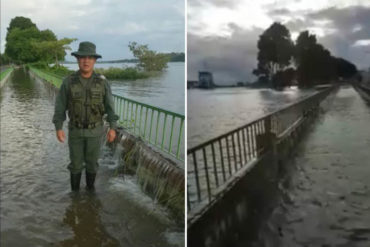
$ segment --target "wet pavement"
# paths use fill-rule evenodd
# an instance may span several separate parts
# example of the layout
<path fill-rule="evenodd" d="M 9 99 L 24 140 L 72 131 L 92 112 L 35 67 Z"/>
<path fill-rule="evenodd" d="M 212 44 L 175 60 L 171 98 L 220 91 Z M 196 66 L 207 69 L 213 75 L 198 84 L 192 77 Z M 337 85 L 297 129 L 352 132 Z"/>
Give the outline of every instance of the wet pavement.
<path fill-rule="evenodd" d="M 43 83 L 31 79 L 24 69 L 14 71 L 10 79 L 0 91 L 1 111 L 1 155 L 0 159 L 1 189 L 0 207 L 1 211 L 1 227 L 0 246 L 139 246 L 184 246 L 184 227 L 177 224 L 171 217 L 165 208 L 161 207 L 149 196 L 143 193 L 137 184 L 135 176 L 123 176 L 118 174 L 118 154 L 106 147 L 103 147 L 95 193 L 88 193 L 84 188 L 85 184 L 83 176 L 81 184 L 81 192 L 77 195 L 70 193 L 69 174 L 67 169 L 68 159 L 68 145 L 57 142 L 54 127 L 51 122 L 54 108 L 54 90 Z"/>
<path fill-rule="evenodd" d="M 340 247 L 370 247 L 370 111 L 370 107 L 351 86 L 343 86 L 330 101 L 327 110 L 322 113 L 298 148 L 296 154 L 285 166 L 289 168 L 287 173 L 280 185 L 281 195 L 269 218 L 264 223 L 259 235 L 259 241 L 245 246 L 296 247 L 294 246 L 325 247 L 333 246 Z"/>

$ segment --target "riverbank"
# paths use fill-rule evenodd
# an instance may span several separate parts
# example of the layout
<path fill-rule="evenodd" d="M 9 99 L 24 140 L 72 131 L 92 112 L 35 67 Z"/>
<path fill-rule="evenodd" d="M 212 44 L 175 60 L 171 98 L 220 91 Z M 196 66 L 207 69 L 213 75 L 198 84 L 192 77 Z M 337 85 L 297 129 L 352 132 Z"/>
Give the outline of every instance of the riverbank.
<path fill-rule="evenodd" d="M 108 79 L 130 80 L 134 80 L 147 78 L 158 75 L 158 72 L 148 72 L 142 71 L 134 67 L 126 67 L 122 68 L 112 67 L 107 68 L 95 68 L 95 72 L 104 75 Z M 68 68 L 62 65 L 58 66 L 50 66 L 46 64 L 38 63 L 33 64 L 29 64 L 25 66 L 37 68 L 43 72 L 53 74 L 62 77 L 64 77 L 74 72 L 75 71 Z"/>
<path fill-rule="evenodd" d="M 1 89 L 10 76 L 12 71 L 14 70 L 13 67 L 11 67 L 5 70 L 0 73 L 0 87 Z"/>

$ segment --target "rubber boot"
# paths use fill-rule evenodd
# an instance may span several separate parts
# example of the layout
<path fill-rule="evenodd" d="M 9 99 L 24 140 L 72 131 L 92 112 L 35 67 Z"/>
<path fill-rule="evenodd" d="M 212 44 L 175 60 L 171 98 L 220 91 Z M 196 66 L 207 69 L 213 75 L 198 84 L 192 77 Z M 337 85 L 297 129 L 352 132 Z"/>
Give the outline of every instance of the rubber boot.
<path fill-rule="evenodd" d="M 71 173 L 70 179 L 71 181 L 71 187 L 72 191 L 79 191 L 80 186 L 81 174 L 82 173 L 74 174 Z"/>
<path fill-rule="evenodd" d="M 87 190 L 93 190 L 95 189 L 94 185 L 96 176 L 96 173 L 92 173 L 86 172 L 86 182 Z"/>

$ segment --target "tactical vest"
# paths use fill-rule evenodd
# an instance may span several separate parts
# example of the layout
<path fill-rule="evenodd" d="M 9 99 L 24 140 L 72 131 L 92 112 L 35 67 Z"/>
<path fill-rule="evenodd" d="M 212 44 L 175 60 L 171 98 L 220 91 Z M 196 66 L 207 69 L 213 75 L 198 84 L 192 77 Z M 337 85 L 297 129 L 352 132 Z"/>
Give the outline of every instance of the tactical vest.
<path fill-rule="evenodd" d="M 84 128 L 91 129 L 102 124 L 102 120 L 104 113 L 104 100 L 105 92 L 104 81 L 99 75 L 94 73 L 91 81 L 84 86 L 80 81 L 78 73 L 74 73 L 76 74 L 71 75 L 71 79 L 69 89 L 68 114 L 70 121 L 72 125 L 78 128 Z"/>

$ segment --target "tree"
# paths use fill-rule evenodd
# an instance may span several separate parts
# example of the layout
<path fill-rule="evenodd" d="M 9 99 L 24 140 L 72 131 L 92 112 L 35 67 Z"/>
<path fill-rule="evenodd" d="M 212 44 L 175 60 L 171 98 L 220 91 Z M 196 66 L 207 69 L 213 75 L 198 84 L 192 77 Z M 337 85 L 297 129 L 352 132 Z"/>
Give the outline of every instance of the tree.
<path fill-rule="evenodd" d="M 5 54 L 10 58 L 15 61 L 19 63 L 24 62 L 24 63 L 33 62 L 39 60 L 38 54 L 34 52 L 31 43 L 39 40 L 40 34 L 39 30 L 35 27 L 25 29 L 21 29 L 16 27 L 16 28 L 12 29 L 10 33 L 8 33 L 8 39 L 5 46 Z"/>
<path fill-rule="evenodd" d="M 348 79 L 354 76 L 358 73 L 357 67 L 352 63 L 342 58 L 335 58 L 336 62 L 336 68 L 338 76 L 344 79 Z"/>
<path fill-rule="evenodd" d="M 149 50 L 148 45 L 140 45 L 135 42 L 130 42 L 128 46 L 130 50 L 133 54 L 135 58 L 139 59 L 138 67 L 143 69 L 146 71 L 161 71 L 167 68 L 167 64 L 169 60 L 169 56 L 165 54 L 154 52 L 156 51 Z"/>
<path fill-rule="evenodd" d="M 64 38 L 60 40 L 45 41 L 37 42 L 32 42 L 32 45 L 36 53 L 37 52 L 41 58 L 41 60 L 50 63 L 54 62 L 57 67 L 59 66 L 59 60 L 64 60 L 64 58 L 66 54 L 65 50 L 71 50 L 71 49 L 68 45 L 78 39 Z"/>
<path fill-rule="evenodd" d="M 295 78 L 295 75 L 296 71 L 292 68 L 287 68 L 287 69 L 280 71 L 279 71 L 273 76 L 274 86 L 276 88 L 290 87 L 292 85 Z"/>
<path fill-rule="evenodd" d="M 31 19 L 20 16 L 21 17 L 16 17 L 12 19 L 11 20 L 8 28 L 7 29 L 6 41 L 8 41 L 8 37 L 12 30 L 16 28 L 21 29 L 19 30 L 24 30 L 30 28 L 37 28 L 35 24 L 31 21 Z"/>
<path fill-rule="evenodd" d="M 56 36 L 52 31 L 48 29 L 40 31 L 34 23 L 28 18 L 20 17 L 16 17 L 11 20 L 6 38 L 5 55 L 18 63 L 28 63 L 42 61 L 49 63 L 54 61 L 58 67 L 58 61 L 66 56 L 65 50 L 70 49 L 69 44 L 76 39 L 65 38 L 58 41 Z"/>
<path fill-rule="evenodd" d="M 274 78 L 277 72 L 282 71 L 290 65 L 293 54 L 294 49 L 294 45 L 291 39 L 289 30 L 283 25 L 275 22 L 266 30 L 264 32 L 260 37 L 257 45 L 258 49 L 258 64 L 257 68 L 252 72 L 256 75 L 261 79 L 262 78 L 266 79 L 271 82 Z"/>
<path fill-rule="evenodd" d="M 308 87 L 313 86 L 316 84 L 327 83 L 336 78 L 337 75 L 336 70 L 336 65 L 335 60 L 332 56 L 331 53 L 320 44 L 318 43 L 315 35 L 311 35 L 308 31 L 304 31 L 299 34 L 296 42 L 294 58 L 297 68 L 297 73 L 299 85 L 301 87 Z"/>
<path fill-rule="evenodd" d="M 8 63 L 10 63 L 10 59 L 8 58 L 6 54 L 0 54 L 0 65 L 10 64 Z"/>

